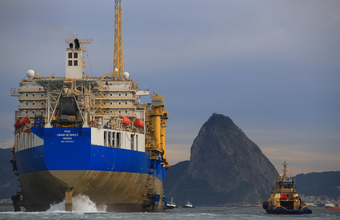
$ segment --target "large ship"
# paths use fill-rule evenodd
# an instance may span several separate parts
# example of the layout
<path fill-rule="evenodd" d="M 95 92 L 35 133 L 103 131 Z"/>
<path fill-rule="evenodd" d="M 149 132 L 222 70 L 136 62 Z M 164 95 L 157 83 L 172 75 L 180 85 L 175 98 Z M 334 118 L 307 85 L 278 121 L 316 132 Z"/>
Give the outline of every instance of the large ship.
<path fill-rule="evenodd" d="M 59 77 L 52 73 L 49 77 L 44 77 L 32 70 L 27 71 L 27 79 L 20 80 L 20 89 L 11 89 L 11 96 L 16 96 L 20 104 L 15 112 L 15 131 L 12 164 L 20 182 L 21 190 L 13 198 L 15 210 L 19 210 L 22 206 L 27 211 L 45 211 L 53 204 L 65 201 L 65 211 L 72 211 L 72 198 L 78 195 L 86 195 L 98 206 L 105 205 L 107 211 L 154 211 L 165 210 L 166 200 L 163 193 L 163 185 L 162 181 L 169 166 L 165 153 L 165 129 L 167 125 L 168 113 L 164 108 L 163 96 L 156 93 L 151 94 L 151 103 L 141 103 L 141 96 L 149 96 L 149 89 L 140 90 L 138 84 L 130 78 L 128 73 L 123 71 L 121 20 L 122 15 L 121 0 L 115 0 L 115 46 L 113 71 L 106 73 L 101 77 L 92 77 L 84 73 L 85 61 L 83 54 L 87 49 L 83 44 L 92 43 L 92 39 L 66 39 L 67 46 L 65 54 L 65 77 Z"/>
<path fill-rule="evenodd" d="M 333 204 L 334 203 L 328 202 L 326 203 L 324 208 L 327 209 L 340 209 L 340 207 Z"/>
<path fill-rule="evenodd" d="M 286 178 L 286 167 L 287 165 L 285 160 L 284 164 L 284 175 L 277 178 L 275 184 L 275 188 L 272 189 L 270 198 L 263 202 L 263 207 L 267 213 L 274 214 L 311 214 L 312 210 L 307 207 L 301 200 L 295 189 L 295 182 L 293 178 Z"/>

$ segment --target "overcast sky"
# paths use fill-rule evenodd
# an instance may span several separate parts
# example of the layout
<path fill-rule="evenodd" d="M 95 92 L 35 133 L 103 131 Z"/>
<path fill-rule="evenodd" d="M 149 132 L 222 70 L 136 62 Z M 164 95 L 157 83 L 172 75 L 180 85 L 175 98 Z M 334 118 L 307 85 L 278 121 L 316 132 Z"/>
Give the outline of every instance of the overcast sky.
<path fill-rule="evenodd" d="M 139 88 L 149 87 L 151 93 L 156 92 L 164 96 L 166 108 L 169 112 L 168 126 L 166 130 L 167 156 L 171 164 L 190 159 L 190 148 L 201 127 L 214 112 L 230 117 L 263 152 L 281 173 L 283 161 L 287 159 L 289 175 L 313 172 L 340 170 L 340 5 L 340 1 L 288 0 L 230 0 L 123 0 L 123 23 L 124 69 L 139 84 Z M 44 77 L 55 73 L 60 77 L 65 76 L 65 39 L 77 36 L 82 39 L 93 39 L 93 43 L 87 45 L 86 64 L 86 73 L 92 76 L 101 76 L 113 69 L 114 0 L 64 0 L 54 1 L 32 0 L 0 0 L 0 51 L 1 79 L 0 83 L 1 101 L 0 147 L 7 148 L 13 145 L 14 113 L 19 102 L 9 95 L 10 88 L 19 88 L 19 80 L 24 78 L 28 69 L 33 69 Z"/>

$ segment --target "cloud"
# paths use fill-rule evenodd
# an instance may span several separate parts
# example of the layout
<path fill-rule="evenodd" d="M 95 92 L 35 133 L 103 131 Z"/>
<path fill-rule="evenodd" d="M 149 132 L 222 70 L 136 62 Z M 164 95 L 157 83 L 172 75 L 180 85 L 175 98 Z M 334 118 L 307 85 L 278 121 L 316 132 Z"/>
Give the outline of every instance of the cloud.
<path fill-rule="evenodd" d="M 168 128 L 166 129 L 167 151 L 174 153 L 167 156 L 171 160 L 187 157 L 192 143 L 202 125 L 214 111 L 231 117 L 236 124 L 257 144 L 262 148 L 274 148 L 286 147 L 292 152 L 303 152 L 304 147 L 314 152 L 323 152 L 339 155 L 338 150 L 340 121 L 339 86 L 340 29 L 340 0 L 318 1 L 235 1 L 215 0 L 211 2 L 192 0 L 179 0 L 169 1 L 147 0 L 145 1 L 123 1 L 123 20 L 124 68 L 142 88 L 146 86 L 164 96 L 166 108 L 169 112 Z M 34 69 L 44 77 L 55 73 L 59 76 L 64 76 L 65 69 L 64 50 L 68 46 L 64 41 L 72 32 L 82 38 L 93 38 L 93 43 L 87 47 L 86 73 L 95 76 L 101 76 L 113 69 L 113 13 L 114 1 L 104 0 L 93 5 L 90 1 L 65 1 L 45 2 L 34 0 L 28 2 L 13 0 L 1 2 L 0 13 L 1 40 L 0 63 L 2 68 L 1 93 L 1 103 L 7 103 L 2 108 L 2 120 L 0 140 L 5 144 L 8 137 L 13 136 L 14 111 L 19 103 L 7 95 L 10 88 L 18 86 L 18 81 L 24 77 L 27 69 Z M 308 168 L 310 161 L 300 167 Z M 273 158 L 278 156 L 273 152 Z"/>

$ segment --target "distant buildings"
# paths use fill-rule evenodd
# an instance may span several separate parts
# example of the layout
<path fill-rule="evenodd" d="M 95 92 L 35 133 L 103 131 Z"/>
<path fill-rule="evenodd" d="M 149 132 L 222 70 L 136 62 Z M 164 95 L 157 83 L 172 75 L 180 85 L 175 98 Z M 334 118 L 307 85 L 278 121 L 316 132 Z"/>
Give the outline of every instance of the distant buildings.
<path fill-rule="evenodd" d="M 301 200 L 307 205 L 310 206 L 314 206 L 312 205 L 319 206 L 325 206 L 323 205 L 330 202 L 336 205 L 340 205 L 340 195 L 335 201 L 335 199 L 327 197 L 328 196 L 306 196 L 302 194 L 303 195 L 300 195 Z"/>

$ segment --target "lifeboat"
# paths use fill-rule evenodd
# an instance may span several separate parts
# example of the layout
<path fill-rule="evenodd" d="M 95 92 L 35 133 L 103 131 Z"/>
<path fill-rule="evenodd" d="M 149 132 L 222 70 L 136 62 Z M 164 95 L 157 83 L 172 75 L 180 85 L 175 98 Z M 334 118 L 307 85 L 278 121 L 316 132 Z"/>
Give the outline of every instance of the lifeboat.
<path fill-rule="evenodd" d="M 130 119 L 129 119 L 124 116 L 120 116 L 119 118 L 123 120 L 122 121 L 121 123 L 124 125 L 129 125 L 130 123 Z"/>
<path fill-rule="evenodd" d="M 25 124 L 30 124 L 30 119 L 27 117 L 23 117 L 20 121 L 20 126 L 27 125 Z"/>
<path fill-rule="evenodd" d="M 138 119 L 136 119 L 134 123 L 134 126 L 138 127 L 139 128 L 145 127 L 144 126 L 144 124 L 142 120 Z"/>
<path fill-rule="evenodd" d="M 16 128 L 20 128 L 21 127 L 20 122 L 20 121 L 21 120 L 17 119 L 14 124 L 15 129 Z"/>

